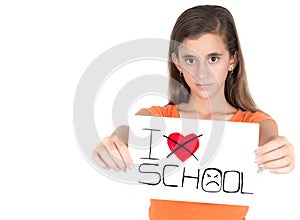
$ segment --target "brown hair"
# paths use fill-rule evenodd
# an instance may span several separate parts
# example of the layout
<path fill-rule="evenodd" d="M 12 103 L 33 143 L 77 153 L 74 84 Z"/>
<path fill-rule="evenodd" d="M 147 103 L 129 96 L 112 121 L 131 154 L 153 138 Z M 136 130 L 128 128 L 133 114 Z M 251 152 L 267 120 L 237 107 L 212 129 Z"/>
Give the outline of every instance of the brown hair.
<path fill-rule="evenodd" d="M 169 87 L 169 104 L 179 104 L 184 102 L 187 103 L 190 98 L 190 89 L 183 77 L 180 77 L 180 72 L 172 61 L 172 53 L 178 54 L 178 46 L 182 43 L 185 38 L 197 37 L 205 33 L 212 33 L 220 35 L 223 39 L 231 57 L 237 52 L 238 61 L 237 65 L 231 74 L 228 74 L 225 84 L 225 89 L 224 94 L 227 102 L 234 107 L 238 109 L 252 111 L 259 111 L 251 96 L 248 86 L 244 62 L 237 31 L 234 20 L 231 14 L 227 9 L 220 6 L 206 5 L 201 6 L 197 6 L 186 10 L 179 16 L 172 30 L 169 48 L 169 72 L 170 76 Z"/>

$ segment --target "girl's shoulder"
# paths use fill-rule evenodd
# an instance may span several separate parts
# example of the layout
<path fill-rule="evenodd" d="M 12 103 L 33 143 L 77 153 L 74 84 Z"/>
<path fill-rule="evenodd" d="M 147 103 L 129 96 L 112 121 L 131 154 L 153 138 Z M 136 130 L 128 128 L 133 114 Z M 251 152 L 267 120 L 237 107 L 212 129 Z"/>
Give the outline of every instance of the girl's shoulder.
<path fill-rule="evenodd" d="M 151 115 L 156 116 L 165 117 L 169 117 L 180 118 L 179 113 L 176 105 L 168 104 L 169 105 L 161 106 L 153 106 L 149 108 L 144 108 L 141 110 L 145 110 L 151 113 Z"/>
<path fill-rule="evenodd" d="M 263 112 L 259 111 L 254 112 L 248 111 L 246 111 L 238 110 L 234 115 L 231 121 L 236 122 L 244 122 L 255 123 L 259 123 L 265 120 L 271 119 L 272 120 L 273 120 L 272 117 Z"/>

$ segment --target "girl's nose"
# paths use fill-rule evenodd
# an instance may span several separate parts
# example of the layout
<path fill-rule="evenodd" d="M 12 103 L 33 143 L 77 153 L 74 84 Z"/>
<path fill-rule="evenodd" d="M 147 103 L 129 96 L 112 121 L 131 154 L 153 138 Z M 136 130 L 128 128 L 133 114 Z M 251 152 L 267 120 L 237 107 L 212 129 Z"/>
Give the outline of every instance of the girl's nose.
<path fill-rule="evenodd" d="M 199 80 L 209 78 L 211 76 L 212 72 L 212 71 L 208 64 L 204 60 L 200 60 L 197 67 L 194 72 L 193 75 L 199 79 Z"/>

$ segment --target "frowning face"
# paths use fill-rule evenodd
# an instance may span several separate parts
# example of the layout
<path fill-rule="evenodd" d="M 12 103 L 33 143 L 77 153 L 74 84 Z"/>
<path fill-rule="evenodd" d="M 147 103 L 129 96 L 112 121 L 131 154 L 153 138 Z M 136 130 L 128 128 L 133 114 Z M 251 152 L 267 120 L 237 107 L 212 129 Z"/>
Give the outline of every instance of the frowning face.
<path fill-rule="evenodd" d="M 202 178 L 202 189 L 207 192 L 218 192 L 221 190 L 222 186 L 222 173 L 219 169 L 213 168 L 209 168 L 205 170 L 203 175 Z"/>

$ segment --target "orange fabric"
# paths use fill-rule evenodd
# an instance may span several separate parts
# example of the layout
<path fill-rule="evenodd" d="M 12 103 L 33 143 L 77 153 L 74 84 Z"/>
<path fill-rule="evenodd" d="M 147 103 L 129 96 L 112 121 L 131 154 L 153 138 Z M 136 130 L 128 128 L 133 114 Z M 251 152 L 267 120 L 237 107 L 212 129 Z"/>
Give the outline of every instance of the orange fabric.
<path fill-rule="evenodd" d="M 177 201 L 157 200 L 151 199 L 151 205 L 149 209 L 149 216 L 151 220 L 243 220 L 248 210 L 249 206 L 244 206 L 224 205 L 204 203 L 188 202 Z"/>
<path fill-rule="evenodd" d="M 226 205 L 218 204 L 198 203 L 192 202 L 172 201 L 151 199 L 151 205 L 149 209 L 149 216 L 151 220 L 177 220 L 181 219 L 188 220 L 241 220 L 245 219 L 249 206 Z M 258 123 L 264 120 L 273 118 L 261 112 L 257 112 L 253 113 L 249 111 L 244 111 L 238 110 L 234 115 L 230 121 L 237 122 L 243 122 Z M 153 106 L 150 108 L 144 108 L 148 111 L 154 116 L 169 117 L 179 118 L 180 115 L 177 109 L 176 105 L 167 105 L 163 107 L 157 106 Z"/>
<path fill-rule="evenodd" d="M 170 117 L 179 118 L 180 116 L 176 105 L 167 105 L 163 107 L 157 106 L 153 106 L 150 108 L 143 108 L 152 114 L 154 116 L 166 117 Z"/>
<path fill-rule="evenodd" d="M 258 123 L 264 120 L 268 119 L 272 119 L 272 118 L 264 113 L 260 112 L 254 112 L 238 110 L 234 115 L 230 121 L 235 122 L 241 122 Z M 179 118 L 180 116 L 176 105 L 167 105 L 163 107 L 159 106 L 153 106 L 150 108 L 144 108 L 144 110 L 146 110 L 152 114 L 154 116 L 166 117 L 170 117 Z"/>

